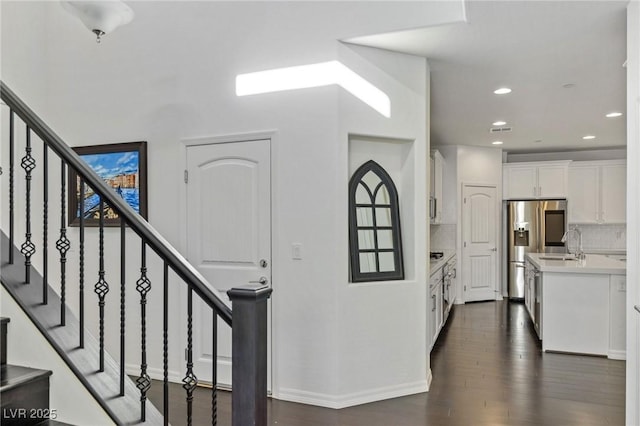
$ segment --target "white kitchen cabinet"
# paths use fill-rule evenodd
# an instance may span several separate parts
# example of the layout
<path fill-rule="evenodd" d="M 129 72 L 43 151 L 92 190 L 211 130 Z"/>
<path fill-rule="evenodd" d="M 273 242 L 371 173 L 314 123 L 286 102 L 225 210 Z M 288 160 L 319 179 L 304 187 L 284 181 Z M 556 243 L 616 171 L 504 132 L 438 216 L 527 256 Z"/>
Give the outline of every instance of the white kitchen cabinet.
<path fill-rule="evenodd" d="M 442 223 L 443 197 L 443 174 L 444 160 L 439 151 L 433 150 L 431 153 L 431 174 L 430 209 L 430 219 L 432 224 L 438 224 Z"/>
<path fill-rule="evenodd" d="M 608 357 L 612 359 L 626 359 L 626 275 L 611 275 L 610 280 L 610 293 L 609 298 L 611 306 L 609 324 L 610 329 L 609 340 L 609 348 Z"/>
<path fill-rule="evenodd" d="M 503 199 L 526 199 L 549 198 L 567 198 L 568 169 L 569 161 L 550 161 L 546 162 L 511 163 L 503 164 Z"/>
<path fill-rule="evenodd" d="M 543 297 L 542 302 L 543 327 L 542 346 L 543 351 L 554 351 L 578 353 L 597 355 L 608 355 L 609 349 L 609 310 L 610 276 L 605 274 L 599 274 L 551 272 L 542 272 Z"/>
<path fill-rule="evenodd" d="M 525 261 L 525 272 L 524 291 L 525 305 L 530 317 L 532 322 L 535 322 L 534 314 L 535 294 L 535 289 L 534 278 L 535 271 L 533 265 L 529 261 Z"/>
<path fill-rule="evenodd" d="M 568 219 L 569 223 L 586 224 L 626 223 L 626 161 L 622 160 L 574 162 L 569 166 Z"/>
<path fill-rule="evenodd" d="M 443 283 L 441 276 L 441 268 L 437 274 L 438 276 L 437 283 L 431 287 L 430 294 L 430 346 L 432 348 L 436 341 L 443 324 L 443 305 L 442 301 Z"/>
<path fill-rule="evenodd" d="M 617 164 L 606 164 L 601 166 L 601 218 L 602 223 L 626 223 L 626 160 Z"/>

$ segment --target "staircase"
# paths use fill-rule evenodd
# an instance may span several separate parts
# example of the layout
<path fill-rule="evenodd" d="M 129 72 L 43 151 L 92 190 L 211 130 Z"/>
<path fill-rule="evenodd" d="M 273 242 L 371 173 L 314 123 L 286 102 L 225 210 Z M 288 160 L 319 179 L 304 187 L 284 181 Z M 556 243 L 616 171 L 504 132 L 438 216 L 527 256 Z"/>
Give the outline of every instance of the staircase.
<path fill-rule="evenodd" d="M 49 378 L 51 371 L 37 369 L 7 364 L 7 330 L 10 319 L 2 317 L 0 321 L 0 350 L 1 354 L 0 367 L 0 378 L 1 414 L 0 421 L 1 425 L 22 425 L 26 426 L 37 425 L 62 425 L 66 424 L 54 420 L 57 416 L 56 410 L 49 407 Z"/>
<path fill-rule="evenodd" d="M 182 355 L 182 345 L 186 342 L 183 386 L 187 407 L 185 424 L 192 425 L 193 390 L 202 381 L 211 383 L 211 424 L 217 425 L 217 378 L 215 362 L 211 378 L 197 378 L 193 371 L 193 348 L 192 311 L 194 299 L 200 297 L 213 311 L 211 330 L 215 340 L 218 318 L 232 326 L 232 426 L 266 425 L 267 300 L 272 292 L 267 286 L 250 286 L 231 289 L 228 293 L 231 305 L 147 222 L 143 219 L 87 165 L 18 97 L 1 81 L 0 96 L 4 103 L 3 120 L 8 122 L 9 136 L 1 135 L 3 147 L 8 146 L 8 155 L 3 155 L 2 173 L 3 197 L 1 201 L 3 222 L 0 235 L 1 273 L 0 280 L 5 289 L 115 424 L 169 424 L 169 347 L 176 348 Z M 2 424 L 12 424 L 13 416 L 31 408 L 31 403 L 44 421 L 49 399 L 48 379 L 50 372 L 5 366 L 7 320 L 2 322 L 2 409 L 8 404 L 7 418 L 3 409 Z M 78 231 L 68 232 L 66 201 L 70 191 L 75 194 L 76 189 L 81 196 L 91 191 L 100 196 L 97 225 L 98 250 L 91 250 L 85 243 L 85 218 L 80 214 Z M 146 342 L 152 331 L 148 310 L 152 303 L 160 303 L 154 311 L 162 311 L 162 363 L 164 402 L 162 407 L 155 408 L 146 398 L 151 382 L 148 360 L 153 355 Z M 169 323 L 179 320 L 169 313 L 169 287 L 175 285 L 183 286 L 188 296 L 186 335 L 169 337 Z M 105 340 L 106 311 L 115 309 L 107 304 L 117 297 L 104 297 L 110 292 L 119 292 L 119 324 L 107 323 L 110 330 L 119 328 L 119 353 L 109 353 Z M 126 336 L 136 322 L 140 338 L 138 354 L 132 361 L 125 350 Z M 118 213 L 117 232 L 105 232 L 105 206 Z M 132 265 L 129 246 L 133 234 L 139 241 L 140 264 Z M 93 331 L 84 323 L 87 310 L 98 312 L 99 324 Z M 116 271 L 105 271 L 105 256 L 118 257 L 121 263 Z M 125 365 L 139 362 L 139 373 L 132 380 L 125 372 Z M 133 319 L 124 317 L 131 303 L 137 305 L 138 317 Z M 99 265 L 97 281 L 87 269 L 89 263 Z M 126 300 L 127 289 L 136 289 L 138 300 Z M 140 271 L 133 281 L 126 271 Z M 68 178 L 71 171 L 78 177 L 77 183 Z M 71 297 L 79 305 L 71 307 L 67 302 Z M 116 285 L 106 280 L 119 275 Z M 115 250 L 106 253 L 105 247 L 119 247 Z M 24 378 L 25 384 L 17 385 L 19 376 Z M 40 386 L 35 390 L 25 390 L 27 386 Z"/>

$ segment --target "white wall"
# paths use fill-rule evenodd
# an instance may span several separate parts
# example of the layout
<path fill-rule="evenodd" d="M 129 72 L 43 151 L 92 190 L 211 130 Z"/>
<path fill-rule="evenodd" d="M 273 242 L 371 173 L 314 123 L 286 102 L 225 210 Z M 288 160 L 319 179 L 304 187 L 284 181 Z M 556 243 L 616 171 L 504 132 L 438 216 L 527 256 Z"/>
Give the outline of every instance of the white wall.
<path fill-rule="evenodd" d="M 34 2 L 2 1 L 0 5 L 0 25 L 2 29 L 0 33 L 0 78 L 5 82 L 20 82 L 17 87 L 9 85 L 12 90 L 20 90 L 20 94 L 29 99 L 32 108 L 44 109 L 46 102 L 46 56 L 45 41 L 47 36 L 46 11 L 41 4 Z M 19 19 L 15 19 L 17 13 L 21 15 Z"/>
<path fill-rule="evenodd" d="M 46 12 L 36 23 L 47 26 L 46 42 L 30 47 L 44 53 L 46 108 L 37 111 L 71 146 L 142 140 L 149 142 L 149 221 L 172 243 L 182 249 L 180 205 L 166 200 L 178 200 L 182 184 L 181 139 L 274 130 L 277 136 L 272 144 L 273 218 L 273 396 L 308 401 L 322 405 L 337 406 L 381 398 L 381 390 L 399 393 L 423 388 L 426 372 L 426 296 L 422 298 L 426 279 L 426 222 L 419 223 L 427 209 L 419 197 L 426 193 L 426 155 L 427 79 L 424 59 L 343 46 L 336 39 L 462 20 L 462 2 L 133 2 L 134 22 L 105 37 L 100 46 L 86 29 L 55 2 L 32 3 Z M 348 139 L 351 133 L 413 140 L 415 208 L 412 232 L 415 253 L 414 280 L 395 286 L 352 287 L 348 285 L 347 226 Z M 386 119 L 335 86 L 238 98 L 233 83 L 238 73 L 325 61 L 338 59 L 387 92 L 391 99 L 393 117 Z M 151 255 L 153 289 L 148 314 L 150 352 L 158 354 L 161 343 L 159 295 L 160 263 Z M 31 14 L 23 14 L 22 3 L 17 3 L 3 20 L 17 23 L 2 28 L 3 39 L 20 36 L 23 28 L 34 25 Z M 31 76 L 23 75 L 15 64 L 3 62 L 7 83 L 29 103 Z M 108 279 L 114 280 L 108 299 L 108 324 L 117 324 L 117 279 L 119 271 L 117 255 L 107 259 Z M 127 355 L 132 364 L 138 362 L 138 304 L 130 304 Z M 185 373 L 182 357 L 183 340 L 170 338 L 170 376 L 177 380 Z M 183 307 L 171 305 L 169 336 L 182 336 Z M 128 274 L 135 278 L 139 255 L 135 236 L 128 236 Z M 389 322 L 371 315 L 375 306 L 394 309 Z M 117 327 L 107 327 L 107 347 L 117 351 Z M 291 260 L 292 242 L 303 243 L 303 260 Z M 107 253 L 118 253 L 114 232 L 108 231 Z M 87 316 L 88 325 L 95 328 L 97 321 L 95 301 Z M 180 300 L 180 285 L 172 283 L 170 300 Z M 149 361 L 155 372 L 161 365 L 160 357 L 152 355 Z M 95 248 L 96 232 L 88 232 L 87 245 Z M 137 292 L 128 288 L 127 299 L 137 301 Z M 70 259 L 69 268 L 75 270 L 78 260 Z M 371 366 L 375 364 L 377 378 L 371 378 Z M 418 326 L 403 338 L 410 324 Z M 29 67 L 38 61 L 25 57 Z M 359 343 L 352 336 L 363 336 Z"/>
<path fill-rule="evenodd" d="M 26 316 L 6 290 L 0 285 L 0 304 L 2 316 L 11 318 L 7 330 L 7 363 L 33 368 L 53 371 L 49 378 L 50 384 L 50 391 L 49 408 L 56 411 L 57 421 L 72 424 L 89 424 L 97 426 L 114 424 L 106 413 L 77 379 L 74 374 Z"/>
<path fill-rule="evenodd" d="M 339 337 L 339 385 L 337 407 L 426 391 L 428 366 L 426 310 L 427 217 L 426 206 L 428 146 L 426 126 L 429 73 L 425 59 L 369 48 L 356 48 L 352 50 L 345 47 L 340 50 L 340 60 L 361 74 L 373 65 L 372 72 L 366 73 L 370 81 L 387 92 L 392 98 L 391 120 L 384 120 L 362 107 L 348 94 L 341 94 L 340 123 L 340 140 L 350 140 L 349 152 L 344 151 L 338 157 L 348 156 L 348 162 L 342 162 L 338 218 L 343 243 L 339 250 L 341 281 L 337 288 Z M 379 163 L 390 173 L 399 193 L 405 276 L 404 281 L 377 282 L 352 284 L 348 283 L 348 223 L 347 219 L 348 181 L 356 168 L 371 159 Z"/>
<path fill-rule="evenodd" d="M 640 305 L 640 228 L 638 220 L 640 216 L 640 175 L 638 167 L 640 163 L 640 2 L 630 0 L 627 11 L 627 157 L 628 161 L 627 174 L 627 259 L 627 323 L 626 404 L 626 425 L 640 425 L 640 356 L 640 315 L 633 309 L 633 305 Z"/>

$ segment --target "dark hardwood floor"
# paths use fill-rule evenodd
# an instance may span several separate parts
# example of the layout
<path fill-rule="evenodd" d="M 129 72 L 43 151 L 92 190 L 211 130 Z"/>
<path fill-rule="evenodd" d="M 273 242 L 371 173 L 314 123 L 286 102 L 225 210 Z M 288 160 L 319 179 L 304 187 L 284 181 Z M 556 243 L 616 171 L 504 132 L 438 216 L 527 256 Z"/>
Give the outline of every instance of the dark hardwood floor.
<path fill-rule="evenodd" d="M 269 424 L 281 426 L 417 426 L 541 425 L 546 426 L 578 425 L 585 426 L 624 425 L 625 363 L 604 358 L 542 352 L 523 305 L 504 301 L 458 305 L 435 345 L 431 360 L 433 379 L 430 392 L 338 410 L 328 409 L 274 400 L 269 401 Z M 170 386 L 170 420 L 173 425 L 186 425 L 186 405 L 182 388 L 176 383 Z M 210 424 L 210 391 L 199 387 L 194 399 L 194 425 Z M 218 425 L 230 425 L 230 393 L 219 392 Z M 149 397 L 161 411 L 162 405 L 162 384 L 155 381 Z"/>

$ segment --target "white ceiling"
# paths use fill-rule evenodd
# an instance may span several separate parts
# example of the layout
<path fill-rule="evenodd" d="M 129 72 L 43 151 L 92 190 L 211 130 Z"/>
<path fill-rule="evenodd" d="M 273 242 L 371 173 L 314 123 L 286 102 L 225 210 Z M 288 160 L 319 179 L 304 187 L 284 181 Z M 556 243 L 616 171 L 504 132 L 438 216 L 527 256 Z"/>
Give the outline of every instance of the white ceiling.
<path fill-rule="evenodd" d="M 622 67 L 626 57 L 626 1 L 474 1 L 465 1 L 467 22 L 358 38 L 346 41 L 427 57 L 431 68 L 431 145 L 456 144 L 486 146 L 497 140 L 503 141 L 502 149 L 509 152 L 545 152 L 620 147 L 626 144 L 626 117 L 605 118 L 605 114 L 614 111 L 626 112 L 626 70 Z M 492 134 L 488 131 L 496 120 L 505 120 L 512 131 L 508 133 Z M 500 96 L 493 94 L 493 90 L 505 86 L 511 88 L 513 93 Z M 585 135 L 597 136 L 592 140 L 582 140 Z M 570 88 L 563 88 L 567 84 L 575 85 Z"/>

